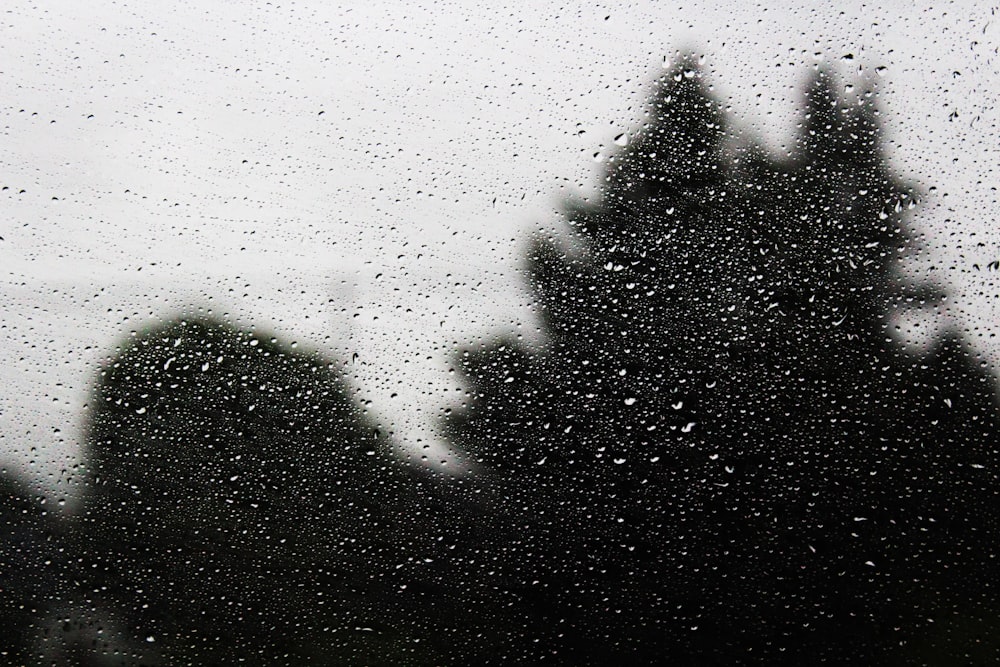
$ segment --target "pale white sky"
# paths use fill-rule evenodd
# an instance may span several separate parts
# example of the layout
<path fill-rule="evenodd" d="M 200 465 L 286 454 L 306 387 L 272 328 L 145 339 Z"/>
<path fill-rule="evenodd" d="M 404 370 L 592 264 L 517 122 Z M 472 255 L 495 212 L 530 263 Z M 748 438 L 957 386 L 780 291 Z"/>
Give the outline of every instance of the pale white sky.
<path fill-rule="evenodd" d="M 1000 256 L 997 219 L 1000 26 L 988 3 L 801 3 L 621 2 L 579 4 L 447 2 L 274 2 L 6 1 L 0 12 L 0 260 L 0 456 L 49 488 L 76 458 L 82 411 L 99 364 L 129 330 L 201 305 L 341 357 L 358 352 L 356 384 L 404 446 L 441 460 L 432 425 L 458 394 L 445 365 L 453 343 L 502 330 L 531 330 L 531 315 L 516 272 L 527 232 L 553 223 L 565 197 L 591 195 L 613 137 L 632 126 L 650 81 L 677 47 L 697 47 L 718 90 L 749 129 L 776 150 L 795 132 L 797 91 L 816 62 L 830 63 L 845 75 L 878 73 L 892 162 L 903 175 L 932 193 L 912 222 L 926 236 L 927 256 L 916 268 L 932 270 L 951 286 L 951 316 L 969 327 L 974 342 L 997 359 L 998 273 L 985 266 Z"/>

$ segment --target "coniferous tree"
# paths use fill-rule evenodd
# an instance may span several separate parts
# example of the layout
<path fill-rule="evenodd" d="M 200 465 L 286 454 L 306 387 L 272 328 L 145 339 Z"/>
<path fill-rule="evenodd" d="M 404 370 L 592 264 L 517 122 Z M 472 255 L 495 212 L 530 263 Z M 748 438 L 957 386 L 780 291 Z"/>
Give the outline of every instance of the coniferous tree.
<path fill-rule="evenodd" d="M 898 660 L 922 635 L 920 616 L 934 602 L 950 608 L 957 628 L 979 628 L 998 603 L 993 588 L 958 607 L 968 579 L 995 578 L 997 411 L 994 390 L 961 341 L 948 339 L 922 363 L 909 358 L 885 336 L 887 314 L 900 287 L 895 268 L 908 239 L 902 220 L 914 196 L 892 178 L 882 153 L 873 91 L 842 99 L 834 94 L 829 73 L 819 71 L 807 91 L 803 127 L 791 158 L 775 161 L 754 145 L 738 144 L 699 70 L 687 61 L 658 83 L 642 127 L 608 169 L 601 202 L 567 212 L 567 233 L 573 243 L 537 242 L 529 254 L 527 271 L 547 340 L 541 351 L 507 340 L 470 351 L 461 362 L 472 383 L 473 403 L 450 424 L 455 439 L 501 478 L 500 505 L 514 531 L 498 532 L 491 549 L 504 554 L 507 581 L 550 626 L 541 641 L 576 660 L 628 659 L 652 664 L 670 656 L 679 664 L 829 660 Z M 942 653 L 961 660 L 963 647 L 953 641 Z M 521 628 L 510 639 L 531 636 Z"/>
<path fill-rule="evenodd" d="M 726 159 L 727 135 L 720 104 L 709 95 L 699 71 L 686 65 L 665 78 L 650 105 L 646 124 L 609 170 L 603 203 L 571 210 L 567 219 L 582 252 L 543 239 L 530 250 L 528 271 L 548 340 L 545 352 L 537 355 L 509 342 L 472 353 L 464 364 L 480 400 L 453 425 L 459 442 L 507 477 L 515 502 L 506 508 L 521 529 L 497 550 L 507 551 L 509 586 L 534 601 L 548 633 L 537 641 L 580 659 L 648 658 L 662 646 L 664 633 L 677 633 L 677 603 L 686 596 L 677 582 L 702 579 L 697 563 L 684 561 L 705 528 L 699 516 L 711 486 L 708 456 L 691 444 L 702 437 L 696 427 L 712 393 L 722 391 L 717 371 L 739 331 L 732 312 L 746 290 L 730 265 L 746 263 L 738 251 L 746 230 L 739 219 L 746 194 L 730 187 L 735 167 Z"/>

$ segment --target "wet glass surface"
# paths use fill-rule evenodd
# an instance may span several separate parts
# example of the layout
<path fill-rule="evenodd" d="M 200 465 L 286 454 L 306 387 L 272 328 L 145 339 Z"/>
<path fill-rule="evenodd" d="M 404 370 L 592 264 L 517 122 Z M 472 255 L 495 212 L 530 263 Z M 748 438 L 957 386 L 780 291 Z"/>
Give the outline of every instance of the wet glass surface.
<path fill-rule="evenodd" d="M 1000 436 L 996 328 L 1000 246 L 995 229 L 996 33 L 992 12 L 946 6 L 820 9 L 767 3 L 733 12 L 695 2 L 562 9 L 468 3 L 334 7 L 300 3 L 196 7 L 16 2 L 4 11 L 0 257 L 2 276 L 0 439 L 0 653 L 7 664 L 156 665 L 193 664 L 990 664 L 997 659 L 1000 605 L 997 553 Z"/>

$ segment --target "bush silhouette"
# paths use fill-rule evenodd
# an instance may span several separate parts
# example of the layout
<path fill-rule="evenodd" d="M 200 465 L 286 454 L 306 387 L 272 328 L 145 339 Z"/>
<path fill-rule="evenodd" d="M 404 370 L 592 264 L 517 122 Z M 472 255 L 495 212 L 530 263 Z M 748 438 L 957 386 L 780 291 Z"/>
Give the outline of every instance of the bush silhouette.
<path fill-rule="evenodd" d="M 432 554 L 448 528 L 433 518 L 438 502 L 422 490 L 429 487 L 427 475 L 400 463 L 365 415 L 355 407 L 334 363 L 208 318 L 174 321 L 136 336 L 102 373 L 90 434 L 91 493 L 79 535 L 90 581 L 107 591 L 108 604 L 128 611 L 129 634 L 150 640 L 146 657 L 153 662 L 296 664 L 311 660 L 326 664 L 385 664 L 410 660 L 429 661 L 447 638 L 430 637 L 416 610 L 426 602 L 412 561 Z"/>
<path fill-rule="evenodd" d="M 48 510 L 47 500 L 42 496 L 30 493 L 20 478 L 5 469 L 0 474 L 0 621 L 4 630 L 0 634 L 0 660 L 12 664 L 26 662 L 32 647 L 32 638 L 37 631 L 39 620 L 52 605 L 52 600 L 60 594 L 63 581 L 63 558 L 58 551 L 62 527 Z"/>

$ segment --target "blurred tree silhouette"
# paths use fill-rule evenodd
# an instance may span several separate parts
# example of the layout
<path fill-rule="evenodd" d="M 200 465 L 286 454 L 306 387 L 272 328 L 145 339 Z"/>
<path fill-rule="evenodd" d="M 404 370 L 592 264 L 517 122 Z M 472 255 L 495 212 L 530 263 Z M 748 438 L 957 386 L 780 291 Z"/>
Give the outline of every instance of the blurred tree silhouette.
<path fill-rule="evenodd" d="M 609 163 L 601 200 L 571 207 L 561 238 L 539 237 L 528 251 L 527 271 L 547 341 L 538 351 L 511 339 L 482 344 L 458 360 L 472 385 L 470 404 L 446 424 L 451 436 L 481 467 L 475 476 L 446 480 L 399 457 L 352 401 L 337 363 L 211 318 L 179 319 L 131 336 L 101 372 L 86 438 L 90 493 L 67 538 L 58 537 L 40 505 L 4 477 L 3 616 L 13 638 L 39 628 L 35 645 L 0 648 L 14 661 L 50 664 L 637 664 L 986 663 L 997 658 L 1000 617 L 997 508 L 998 402 L 991 379 L 957 332 L 946 332 L 924 357 L 908 356 L 886 333 L 887 318 L 903 292 L 934 292 L 926 285 L 907 286 L 896 269 L 908 242 L 904 220 L 915 196 L 891 176 L 882 153 L 875 93 L 862 87 L 841 98 L 826 71 L 817 72 L 805 93 L 804 120 L 795 147 L 779 160 L 733 131 L 699 68 L 687 59 L 657 83 L 641 127 Z"/>
<path fill-rule="evenodd" d="M 960 662 L 966 660 L 963 628 L 996 627 L 1000 614 L 996 588 L 998 418 L 995 390 L 960 338 L 949 333 L 925 360 L 910 358 L 886 336 L 886 319 L 903 287 L 896 268 L 908 240 L 902 219 L 915 200 L 889 173 L 882 152 L 873 90 L 837 97 L 828 72 L 818 71 L 805 95 L 805 121 L 792 156 L 777 161 L 732 133 L 700 70 L 688 59 L 659 81 L 640 130 L 609 164 L 601 201 L 567 211 L 566 239 L 541 238 L 529 250 L 527 272 L 547 341 L 539 352 L 508 339 L 469 350 L 461 360 L 474 400 L 448 423 L 454 440 L 494 473 L 501 525 L 489 547 L 503 563 L 504 588 L 518 591 L 546 631 L 512 627 L 510 642 L 532 638 L 576 663 L 799 663 L 822 660 L 893 663 L 925 640 L 930 617 L 950 617 L 950 630 L 936 634 L 934 652 Z"/>
<path fill-rule="evenodd" d="M 43 497 L 29 493 L 20 480 L 5 469 L 0 472 L 0 625 L 0 661 L 10 665 L 26 662 L 36 624 L 61 591 L 62 576 L 61 559 L 57 547 L 61 527 L 47 509 L 47 500 Z"/>
<path fill-rule="evenodd" d="M 89 437 L 91 493 L 77 531 L 75 551 L 81 553 L 73 608 L 119 615 L 130 664 L 229 664 L 239 661 L 255 664 L 386 664 L 435 662 L 451 638 L 434 633 L 440 624 L 425 609 L 429 589 L 422 568 L 455 533 L 457 520 L 443 518 L 442 497 L 434 496 L 427 475 L 400 462 L 350 398 L 336 364 L 212 319 L 178 320 L 135 336 L 104 370 L 97 392 Z M 86 633 L 99 624 L 85 612 L 61 638 L 54 632 L 43 655 L 102 665 L 124 642 L 106 646 Z"/>

